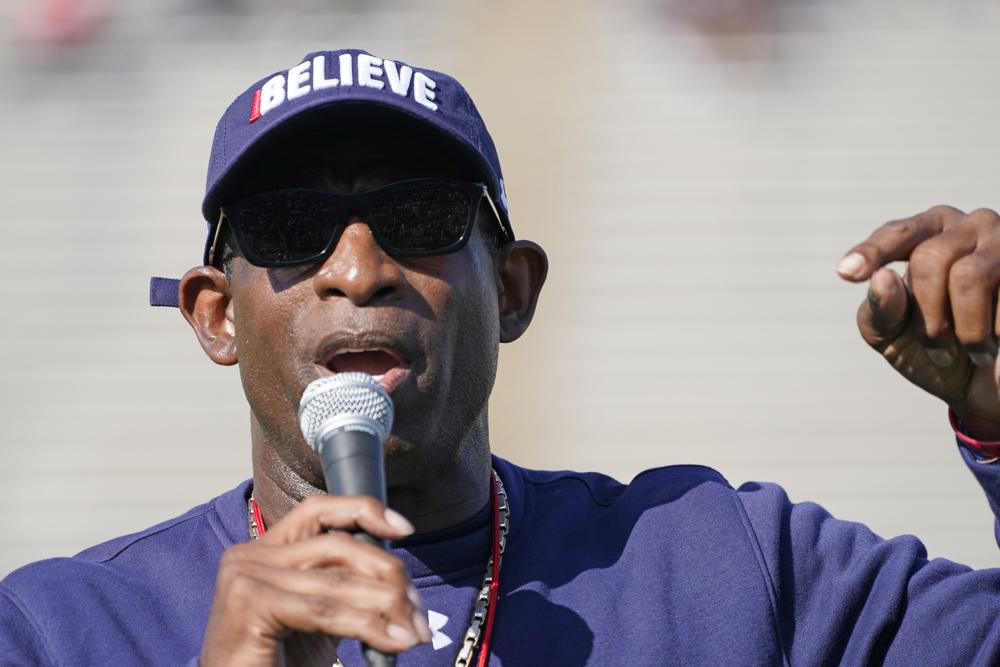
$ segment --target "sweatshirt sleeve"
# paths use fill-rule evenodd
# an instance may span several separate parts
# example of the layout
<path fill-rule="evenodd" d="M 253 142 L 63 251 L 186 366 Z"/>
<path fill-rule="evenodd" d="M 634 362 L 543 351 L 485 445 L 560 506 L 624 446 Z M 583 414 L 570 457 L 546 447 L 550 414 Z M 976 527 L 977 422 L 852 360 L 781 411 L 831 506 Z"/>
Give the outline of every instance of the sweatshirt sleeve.
<path fill-rule="evenodd" d="M 959 447 L 966 464 L 984 491 L 990 507 L 994 515 L 994 534 L 996 541 L 1000 546 L 1000 461 L 989 463 L 981 462 L 974 453 L 959 443 Z"/>
<path fill-rule="evenodd" d="M 790 665 L 878 664 L 991 665 L 1000 661 L 1000 569 L 977 570 L 943 559 L 928 560 L 925 546 L 910 534 L 884 541 L 862 524 L 838 520 L 814 503 L 792 504 L 781 488 L 771 484 L 745 483 L 737 492 L 760 550 L 765 571 L 773 587 L 781 641 Z M 982 465 L 963 449 L 963 455 L 986 493 L 995 514 L 1000 506 L 1000 465 Z"/>
<path fill-rule="evenodd" d="M 32 665 L 54 665 L 55 661 L 51 657 L 41 636 L 14 594 L 0 587 L 0 662 L 4 665 Z"/>

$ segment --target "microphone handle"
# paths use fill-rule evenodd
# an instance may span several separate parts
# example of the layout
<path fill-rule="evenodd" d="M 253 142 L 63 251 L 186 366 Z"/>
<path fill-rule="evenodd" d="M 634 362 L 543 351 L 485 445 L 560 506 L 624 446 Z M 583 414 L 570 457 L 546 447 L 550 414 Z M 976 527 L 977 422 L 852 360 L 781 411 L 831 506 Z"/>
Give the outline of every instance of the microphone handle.
<path fill-rule="evenodd" d="M 368 667 L 395 667 L 397 655 L 393 654 L 385 654 L 362 643 L 362 652 L 365 660 Z M 386 542 L 361 531 L 354 534 L 354 537 L 360 541 L 384 549 L 387 547 Z"/>
<path fill-rule="evenodd" d="M 368 667 L 395 667 L 397 655 L 383 653 L 373 648 L 363 644 L 363 656 Z"/>
<path fill-rule="evenodd" d="M 332 495 L 364 495 L 374 497 L 385 504 L 386 498 L 382 444 L 378 437 L 366 429 L 350 429 L 342 428 L 324 436 L 320 451 L 328 493 Z M 362 651 L 368 667 L 395 667 L 397 655 L 384 653 L 363 644 Z M 387 548 L 386 542 L 359 530 L 354 535 L 356 539 L 383 549 Z"/>

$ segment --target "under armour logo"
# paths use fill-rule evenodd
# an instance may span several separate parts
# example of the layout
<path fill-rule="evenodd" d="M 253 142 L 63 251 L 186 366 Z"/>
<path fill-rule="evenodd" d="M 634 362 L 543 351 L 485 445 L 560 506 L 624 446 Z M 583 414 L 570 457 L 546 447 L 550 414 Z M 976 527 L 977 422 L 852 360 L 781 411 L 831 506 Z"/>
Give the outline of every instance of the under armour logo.
<path fill-rule="evenodd" d="M 435 650 L 439 650 L 453 643 L 452 639 L 440 631 L 449 622 L 449 617 L 445 615 L 428 609 L 428 621 L 432 634 L 432 645 Z"/>

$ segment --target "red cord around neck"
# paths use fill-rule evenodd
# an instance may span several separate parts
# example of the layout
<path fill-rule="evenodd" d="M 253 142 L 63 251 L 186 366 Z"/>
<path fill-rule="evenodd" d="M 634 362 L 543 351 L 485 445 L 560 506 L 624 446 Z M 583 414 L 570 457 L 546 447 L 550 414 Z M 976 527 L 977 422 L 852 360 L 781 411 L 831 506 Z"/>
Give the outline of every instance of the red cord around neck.
<path fill-rule="evenodd" d="M 497 484 L 496 471 L 491 473 L 493 517 L 492 563 L 492 581 L 490 586 L 489 599 L 487 610 L 486 626 L 483 637 L 477 667 L 485 667 L 489 657 L 489 649 L 496 613 L 496 608 L 498 593 L 501 561 L 500 554 L 500 537 L 501 533 L 499 495 Z"/>

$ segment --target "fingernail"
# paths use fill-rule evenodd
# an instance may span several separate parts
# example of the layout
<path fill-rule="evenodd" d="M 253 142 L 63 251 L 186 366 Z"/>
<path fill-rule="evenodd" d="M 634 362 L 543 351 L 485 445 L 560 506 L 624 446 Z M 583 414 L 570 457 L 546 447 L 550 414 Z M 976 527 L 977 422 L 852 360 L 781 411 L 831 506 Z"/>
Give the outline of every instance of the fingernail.
<path fill-rule="evenodd" d="M 854 277 L 864 268 L 866 262 L 864 257 L 860 253 L 854 252 L 849 254 L 841 260 L 837 267 L 837 272 L 842 275 Z"/>
<path fill-rule="evenodd" d="M 425 615 L 425 612 L 419 611 L 415 611 L 413 615 L 413 624 L 423 642 L 428 642 L 431 640 L 432 636 L 428 621 Z"/>
<path fill-rule="evenodd" d="M 949 350 L 937 348 L 928 348 L 927 351 L 928 356 L 934 364 L 940 367 L 949 367 L 953 362 L 953 357 Z"/>
<path fill-rule="evenodd" d="M 418 609 L 423 609 L 422 601 L 417 591 L 414 586 L 410 585 L 407 589 L 406 593 L 407 597 L 411 603 Z"/>
<path fill-rule="evenodd" d="M 977 367 L 988 368 L 992 367 L 995 361 L 994 356 L 986 352 L 970 352 L 969 354 L 970 358 Z"/>
<path fill-rule="evenodd" d="M 415 531 L 414 526 L 401 514 L 390 508 L 386 508 L 384 515 L 385 520 L 393 527 L 406 535 L 412 535 Z"/>
<path fill-rule="evenodd" d="M 402 626 L 394 623 L 388 623 L 386 629 L 387 634 L 396 641 L 403 642 L 411 645 L 417 643 L 418 638 L 411 632 Z"/>

